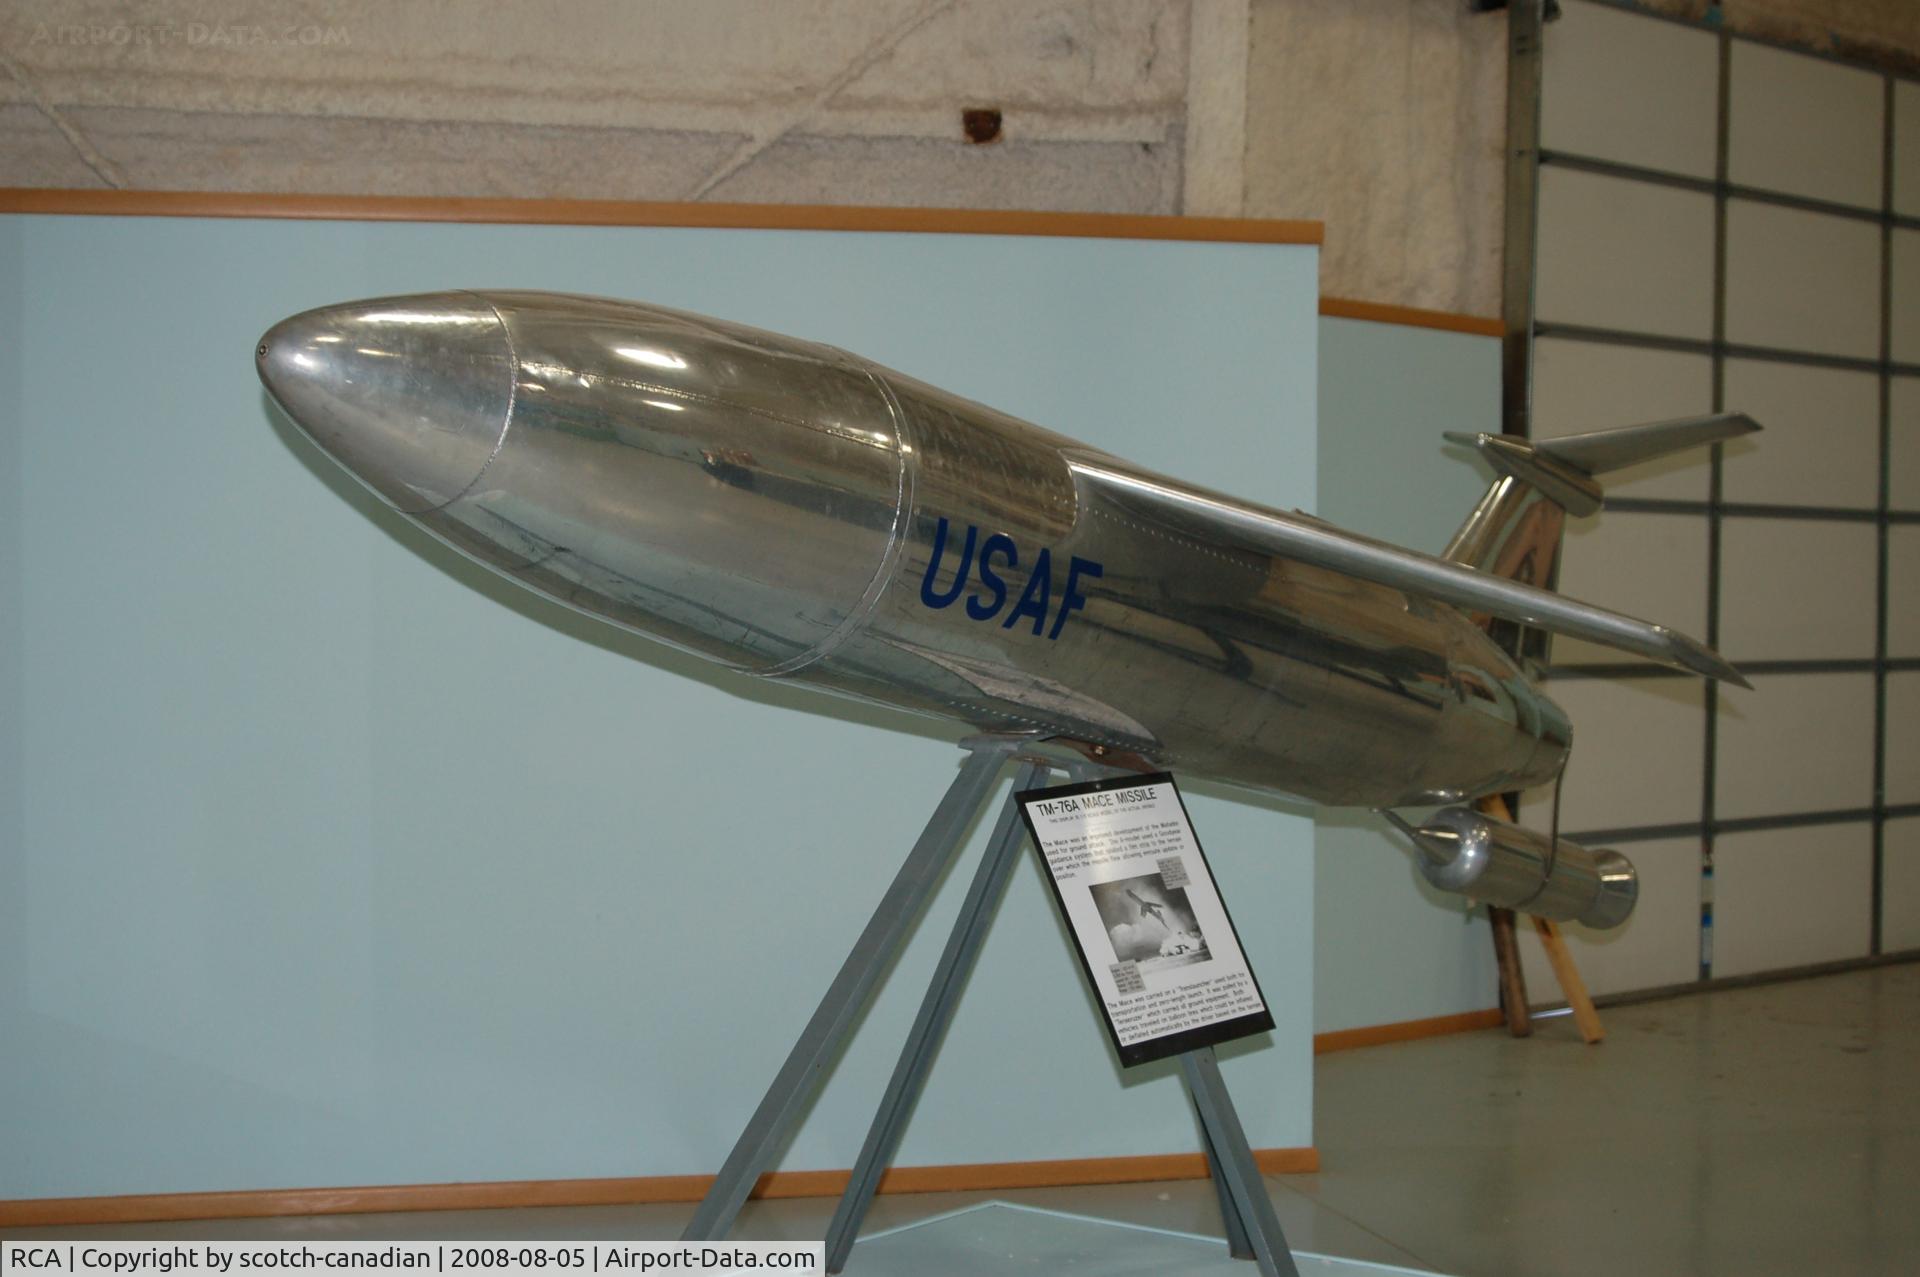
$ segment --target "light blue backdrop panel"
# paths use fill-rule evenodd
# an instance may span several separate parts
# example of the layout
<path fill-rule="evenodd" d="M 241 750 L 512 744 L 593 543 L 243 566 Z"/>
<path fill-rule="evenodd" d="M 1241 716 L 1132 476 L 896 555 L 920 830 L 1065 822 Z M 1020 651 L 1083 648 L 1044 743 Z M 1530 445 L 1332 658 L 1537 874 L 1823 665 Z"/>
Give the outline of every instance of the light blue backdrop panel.
<path fill-rule="evenodd" d="M 1436 554 L 1485 490 L 1490 475 L 1467 449 L 1443 441 L 1444 430 L 1497 431 L 1500 413 L 1500 343 L 1492 337 L 1328 317 L 1320 321 L 1319 513 L 1337 525 Z M 1484 909 L 1469 910 L 1462 897 L 1433 890 L 1418 874 L 1406 844 L 1369 813 L 1327 809 L 1316 823 L 1315 1030 L 1320 1032 L 1484 1009 L 1495 1005 L 1495 969 Z"/>
<path fill-rule="evenodd" d="M 648 299 L 836 344 L 1172 473 L 1287 507 L 1313 505 L 1317 251 L 1310 247 L 839 233 L 15 217 L 0 222 L 0 832 L 0 1197 L 708 1172 L 717 1167 L 957 764 L 956 730 L 724 673 L 517 592 L 391 516 L 272 416 L 252 372 L 254 341 L 278 317 L 332 300 L 450 287 L 536 287 Z M 910 1165 L 1197 1151 L 1196 1129 L 1169 1068 L 1118 1069 L 1030 857 L 1017 875 L 898 1160 Z M 1309 1144 L 1313 834 L 1305 815 L 1194 784 L 1193 814 L 1273 1007 L 1277 1031 L 1231 1051 L 1226 1071 L 1256 1147 Z M 849 1166 L 984 838 L 980 831 L 783 1161 L 789 1169 Z"/>

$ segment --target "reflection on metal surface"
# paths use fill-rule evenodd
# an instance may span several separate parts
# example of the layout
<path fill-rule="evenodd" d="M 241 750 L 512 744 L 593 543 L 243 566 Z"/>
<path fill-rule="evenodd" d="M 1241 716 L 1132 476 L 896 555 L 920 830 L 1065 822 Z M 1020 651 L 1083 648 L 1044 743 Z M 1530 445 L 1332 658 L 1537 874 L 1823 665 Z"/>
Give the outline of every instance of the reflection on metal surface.
<path fill-rule="evenodd" d="M 1197 490 L 834 349 L 662 308 L 546 293 L 439 294 L 326 308 L 283 321 L 261 341 L 258 369 L 270 392 L 307 435 L 398 509 L 465 554 L 562 603 L 740 670 L 966 723 L 980 730 L 1069 738 L 1201 776 L 1332 804 L 1382 806 L 1453 800 L 1539 784 L 1558 773 L 1570 740 L 1566 717 L 1455 604 L 1554 626 L 1724 677 L 1724 662 L 1682 637 L 1460 566 L 1347 535 L 1320 523 Z"/>
<path fill-rule="evenodd" d="M 1442 558 L 1471 567 L 1480 566 L 1530 495 L 1526 486 L 1515 476 L 1508 474 L 1498 478 L 1468 516 L 1442 553 Z"/>

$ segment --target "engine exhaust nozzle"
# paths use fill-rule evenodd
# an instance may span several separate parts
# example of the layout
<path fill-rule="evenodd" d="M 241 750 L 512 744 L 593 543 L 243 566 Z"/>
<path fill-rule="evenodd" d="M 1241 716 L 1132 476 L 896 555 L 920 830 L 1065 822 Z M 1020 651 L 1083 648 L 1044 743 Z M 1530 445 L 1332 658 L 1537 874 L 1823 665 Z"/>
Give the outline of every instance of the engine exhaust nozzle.
<path fill-rule="evenodd" d="M 1556 844 L 1544 835 L 1463 807 L 1448 807 L 1437 812 L 1418 828 L 1396 821 L 1419 848 L 1421 873 L 1437 888 L 1462 893 L 1493 906 L 1517 910 L 1556 921 L 1573 921 L 1601 929 L 1616 927 L 1629 918 L 1637 899 L 1637 874 L 1631 863 L 1616 850 L 1591 850 L 1563 838 Z"/>

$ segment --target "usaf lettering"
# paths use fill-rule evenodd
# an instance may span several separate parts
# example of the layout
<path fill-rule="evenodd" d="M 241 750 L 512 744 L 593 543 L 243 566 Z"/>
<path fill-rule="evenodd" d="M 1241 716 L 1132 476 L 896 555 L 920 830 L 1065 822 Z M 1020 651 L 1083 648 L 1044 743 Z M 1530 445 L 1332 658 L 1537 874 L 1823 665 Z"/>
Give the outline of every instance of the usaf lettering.
<path fill-rule="evenodd" d="M 993 533 L 980 542 L 978 528 L 968 524 L 951 585 L 942 591 L 934 584 L 947 550 L 950 523 L 943 516 L 938 522 L 932 554 L 921 587 L 921 599 L 929 608 L 944 609 L 959 601 L 968 584 L 969 572 L 978 578 L 979 588 L 966 598 L 965 611 L 975 621 L 990 621 L 1006 608 L 1009 590 L 998 569 L 1012 572 L 1021 566 L 1018 545 L 1004 533 Z M 1000 625 L 1009 630 L 1023 618 L 1032 618 L 1032 634 L 1056 641 L 1070 613 L 1083 609 L 1088 600 L 1076 589 L 1081 579 L 1103 576 L 1102 564 L 1075 556 L 1071 557 L 1059 605 L 1049 629 L 1044 626 L 1052 603 L 1052 565 L 1050 551 L 1042 546 L 1035 558 L 1024 589 Z"/>

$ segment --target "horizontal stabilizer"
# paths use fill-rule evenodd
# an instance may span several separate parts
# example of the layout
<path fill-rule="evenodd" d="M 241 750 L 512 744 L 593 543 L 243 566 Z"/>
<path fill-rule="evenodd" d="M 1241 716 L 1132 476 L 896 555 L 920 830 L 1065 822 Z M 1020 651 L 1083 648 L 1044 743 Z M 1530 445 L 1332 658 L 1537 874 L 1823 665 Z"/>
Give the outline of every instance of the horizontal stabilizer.
<path fill-rule="evenodd" d="M 1762 428 L 1744 413 L 1725 413 L 1623 427 L 1546 440 L 1525 440 L 1514 436 L 1483 433 L 1445 432 L 1447 440 L 1475 447 L 1493 468 L 1522 481 L 1576 517 L 1587 517 L 1602 508 L 1602 489 L 1593 476 L 1688 449 L 1731 439 Z"/>
<path fill-rule="evenodd" d="M 1760 425 L 1746 414 L 1736 412 L 1669 420 L 1533 442 L 1534 449 L 1592 476 L 1695 447 L 1721 442 L 1761 430 Z"/>
<path fill-rule="evenodd" d="M 1749 686 L 1736 669 L 1711 649 L 1684 634 L 1452 562 L 1349 533 L 1304 515 L 1286 515 L 1222 495 L 1172 484 L 1104 456 L 1070 456 L 1075 478 L 1116 504 L 1202 540 L 1218 539 L 1260 552 L 1302 562 L 1462 608 L 1611 647 L 1712 678 Z"/>

